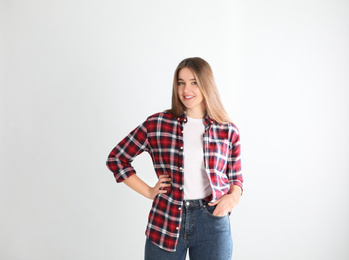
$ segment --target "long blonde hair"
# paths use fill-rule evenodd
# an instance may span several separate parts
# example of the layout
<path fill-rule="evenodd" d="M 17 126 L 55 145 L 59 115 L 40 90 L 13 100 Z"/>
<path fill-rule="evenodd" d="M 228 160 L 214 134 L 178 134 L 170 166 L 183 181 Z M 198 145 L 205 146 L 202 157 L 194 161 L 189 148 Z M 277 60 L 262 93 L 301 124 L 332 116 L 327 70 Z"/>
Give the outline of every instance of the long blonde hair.
<path fill-rule="evenodd" d="M 205 104 L 206 112 L 210 117 L 219 123 L 232 122 L 227 113 L 222 103 L 214 78 L 212 70 L 210 66 L 206 61 L 201 58 L 197 57 L 187 58 L 180 62 L 175 71 L 174 76 L 173 82 L 172 103 L 172 108 L 166 111 L 171 113 L 177 117 L 181 116 L 185 112 L 185 107 L 179 99 L 177 90 L 178 86 L 178 77 L 179 71 L 183 68 L 189 68 L 193 73 L 196 79 L 199 88 L 203 95 Z"/>

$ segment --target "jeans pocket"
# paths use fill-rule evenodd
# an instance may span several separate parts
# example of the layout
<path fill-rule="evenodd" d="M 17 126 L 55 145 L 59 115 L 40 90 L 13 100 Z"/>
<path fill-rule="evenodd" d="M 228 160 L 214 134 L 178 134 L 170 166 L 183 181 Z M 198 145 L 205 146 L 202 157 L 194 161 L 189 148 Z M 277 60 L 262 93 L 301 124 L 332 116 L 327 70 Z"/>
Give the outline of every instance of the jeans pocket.
<path fill-rule="evenodd" d="M 216 207 L 216 205 L 214 206 L 205 205 L 204 210 L 207 214 L 208 215 L 213 218 L 220 219 L 222 219 L 226 217 L 228 215 L 220 216 L 213 215 L 213 213 Z"/>

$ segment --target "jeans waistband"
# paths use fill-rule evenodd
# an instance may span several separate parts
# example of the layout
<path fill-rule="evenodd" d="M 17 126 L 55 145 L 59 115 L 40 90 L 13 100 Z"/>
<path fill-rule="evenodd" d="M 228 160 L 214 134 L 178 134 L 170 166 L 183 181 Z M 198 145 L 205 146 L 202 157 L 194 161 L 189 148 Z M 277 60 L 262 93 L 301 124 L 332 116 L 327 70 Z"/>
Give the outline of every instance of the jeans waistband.
<path fill-rule="evenodd" d="M 186 208 L 195 207 L 203 207 L 201 206 L 206 205 L 209 203 L 203 199 L 198 199 L 196 200 L 185 200 L 184 199 L 183 204 Z"/>

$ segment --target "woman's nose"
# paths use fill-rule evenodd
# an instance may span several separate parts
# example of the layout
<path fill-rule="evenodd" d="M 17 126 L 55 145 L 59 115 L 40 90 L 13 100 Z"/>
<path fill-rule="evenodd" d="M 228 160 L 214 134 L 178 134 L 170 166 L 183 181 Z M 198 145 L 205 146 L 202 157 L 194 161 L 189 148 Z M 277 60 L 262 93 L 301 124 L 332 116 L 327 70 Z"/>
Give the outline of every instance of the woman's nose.
<path fill-rule="evenodd" d="M 183 89 L 184 91 L 185 92 L 189 90 L 189 84 L 185 84 Z"/>

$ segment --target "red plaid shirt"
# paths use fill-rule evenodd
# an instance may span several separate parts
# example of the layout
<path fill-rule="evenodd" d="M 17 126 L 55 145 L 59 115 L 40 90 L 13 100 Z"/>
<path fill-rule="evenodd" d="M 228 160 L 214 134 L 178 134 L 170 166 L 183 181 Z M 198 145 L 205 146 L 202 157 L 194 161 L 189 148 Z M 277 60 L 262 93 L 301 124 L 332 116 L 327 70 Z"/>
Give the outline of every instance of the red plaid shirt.
<path fill-rule="evenodd" d="M 108 158 L 107 163 L 108 168 L 113 172 L 117 182 L 121 182 L 136 173 L 131 163 L 135 157 L 144 151 L 148 152 L 152 158 L 155 171 L 157 175 L 168 174 L 172 181 L 171 191 L 165 194 L 158 194 L 154 200 L 149 215 L 148 223 L 146 231 L 146 235 L 154 244 L 163 249 L 169 251 L 175 251 L 179 235 L 183 204 L 183 169 L 184 165 L 183 142 L 183 125 L 187 120 L 186 114 L 179 118 L 175 118 L 171 113 L 157 113 L 147 118 L 147 120 L 135 129 L 127 136 L 113 149 Z M 212 194 L 207 200 L 215 201 L 229 191 L 231 185 L 237 185 L 242 188 L 243 179 L 241 174 L 240 143 L 239 133 L 237 128 L 233 123 L 219 124 L 206 115 L 205 120 L 205 132 L 203 137 L 204 159 L 205 168 L 211 184 Z"/>

